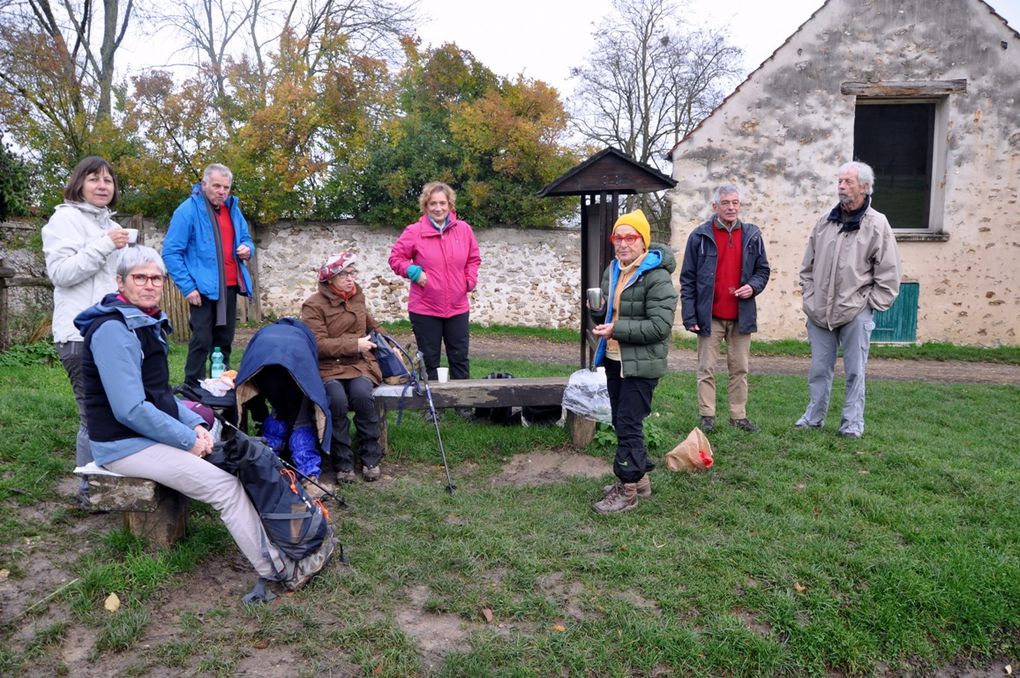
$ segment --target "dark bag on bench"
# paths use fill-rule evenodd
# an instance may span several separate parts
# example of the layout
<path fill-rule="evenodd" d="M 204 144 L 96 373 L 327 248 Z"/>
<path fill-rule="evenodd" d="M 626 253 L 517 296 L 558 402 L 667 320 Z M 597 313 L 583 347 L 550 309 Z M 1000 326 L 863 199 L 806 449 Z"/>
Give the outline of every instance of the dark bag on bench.
<path fill-rule="evenodd" d="M 406 352 L 394 338 L 374 329 L 369 335 L 369 339 L 377 346 L 373 351 L 382 372 L 384 382 L 390 384 L 401 384 L 410 380 L 410 371 L 408 358 Z"/>
<path fill-rule="evenodd" d="M 269 538 L 276 547 L 292 560 L 298 561 L 317 551 L 325 539 L 331 535 L 333 529 L 328 520 L 328 512 L 320 501 L 310 499 L 293 472 L 285 468 L 273 450 L 259 439 L 250 437 L 241 432 L 229 428 L 224 431 L 229 437 L 217 445 L 207 460 L 226 471 L 238 477 L 257 511 Z"/>
<path fill-rule="evenodd" d="M 519 409 L 508 406 L 490 408 L 486 407 L 479 407 L 475 408 L 474 413 L 476 419 L 481 420 L 500 425 L 508 426 L 521 424 L 521 413 Z M 494 372 L 485 376 L 484 379 L 510 379 L 514 378 L 512 374 L 501 372 Z"/>

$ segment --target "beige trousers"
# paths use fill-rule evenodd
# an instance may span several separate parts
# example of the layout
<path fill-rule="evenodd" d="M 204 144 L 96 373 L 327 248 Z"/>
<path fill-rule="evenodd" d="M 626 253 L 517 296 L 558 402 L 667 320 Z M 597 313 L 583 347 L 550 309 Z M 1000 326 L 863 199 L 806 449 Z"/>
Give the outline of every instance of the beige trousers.
<path fill-rule="evenodd" d="M 699 336 L 697 348 L 698 356 L 697 381 L 699 416 L 716 416 L 716 391 L 715 368 L 720 355 L 721 344 L 724 340 L 727 345 L 727 353 L 729 416 L 733 419 L 746 419 L 746 407 L 748 396 L 748 383 L 747 379 L 751 339 L 751 335 L 737 332 L 737 320 L 723 320 L 712 318 L 711 335 L 707 337 Z"/>

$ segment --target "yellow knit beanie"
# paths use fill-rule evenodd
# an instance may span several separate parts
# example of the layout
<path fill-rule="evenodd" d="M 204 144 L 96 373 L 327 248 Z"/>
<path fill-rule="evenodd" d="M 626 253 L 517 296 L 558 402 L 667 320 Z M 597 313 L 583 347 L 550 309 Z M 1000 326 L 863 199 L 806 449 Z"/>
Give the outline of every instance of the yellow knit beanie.
<path fill-rule="evenodd" d="M 643 240 L 646 251 L 650 244 L 650 225 L 641 208 L 634 211 L 624 214 L 619 217 L 614 225 L 613 230 L 614 235 L 617 228 L 624 225 L 629 226 L 636 230 L 641 236 Z"/>

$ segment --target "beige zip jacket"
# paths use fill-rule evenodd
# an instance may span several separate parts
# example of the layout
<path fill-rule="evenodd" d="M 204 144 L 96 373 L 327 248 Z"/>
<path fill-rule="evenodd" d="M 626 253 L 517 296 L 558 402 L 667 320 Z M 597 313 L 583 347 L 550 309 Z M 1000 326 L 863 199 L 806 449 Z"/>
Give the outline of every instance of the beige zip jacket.
<path fill-rule="evenodd" d="M 117 225 L 111 218 L 113 213 L 109 210 L 82 203 L 61 203 L 42 230 L 43 251 L 48 275 L 53 284 L 54 308 L 52 322 L 52 334 L 55 342 L 82 342 L 82 337 L 73 324 L 74 318 L 82 311 L 100 301 L 106 294 L 117 291 L 115 272 L 118 259 L 113 241 L 106 235 L 107 231 Z"/>
<path fill-rule="evenodd" d="M 868 306 L 875 311 L 884 311 L 891 307 L 899 293 L 901 273 L 901 264 L 894 235 L 887 219 L 884 215 L 869 207 L 863 215 L 859 230 L 840 234 L 840 224 L 827 220 L 828 212 L 816 223 L 810 235 L 800 271 L 800 280 L 803 296 L 803 309 L 808 319 L 817 325 L 832 330 L 849 322 Z"/>

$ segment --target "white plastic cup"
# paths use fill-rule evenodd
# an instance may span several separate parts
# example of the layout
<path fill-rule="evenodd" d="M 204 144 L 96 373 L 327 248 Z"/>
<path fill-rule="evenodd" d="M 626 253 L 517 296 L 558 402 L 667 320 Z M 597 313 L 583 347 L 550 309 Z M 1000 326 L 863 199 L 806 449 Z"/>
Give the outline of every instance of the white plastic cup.
<path fill-rule="evenodd" d="M 439 383 L 444 383 L 448 382 L 449 378 L 449 368 L 445 367 L 437 367 L 437 377 Z"/>
<path fill-rule="evenodd" d="M 138 237 L 138 229 L 132 228 L 123 229 L 128 232 L 128 244 L 133 245 L 137 243 Z"/>

